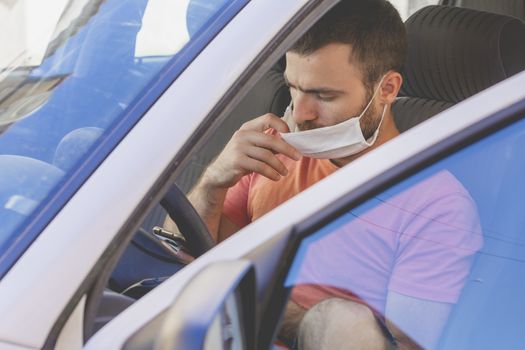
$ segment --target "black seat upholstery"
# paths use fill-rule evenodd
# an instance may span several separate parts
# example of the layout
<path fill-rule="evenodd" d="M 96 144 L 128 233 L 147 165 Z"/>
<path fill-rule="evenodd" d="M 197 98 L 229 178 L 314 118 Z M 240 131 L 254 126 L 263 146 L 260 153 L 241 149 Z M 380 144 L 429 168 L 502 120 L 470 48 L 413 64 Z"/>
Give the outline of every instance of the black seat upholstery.
<path fill-rule="evenodd" d="M 461 7 L 496 13 L 499 14 L 516 17 L 520 19 L 525 21 L 525 0 L 443 0 L 440 4 L 451 6 L 456 6 Z"/>
<path fill-rule="evenodd" d="M 403 73 L 404 81 L 399 97 L 394 106 L 395 121 L 400 131 L 404 131 L 436 114 L 500 81 L 525 69 L 525 23 L 512 17 L 463 8 L 442 6 L 428 6 L 413 14 L 406 22 L 408 41 L 408 52 L 406 68 Z"/>

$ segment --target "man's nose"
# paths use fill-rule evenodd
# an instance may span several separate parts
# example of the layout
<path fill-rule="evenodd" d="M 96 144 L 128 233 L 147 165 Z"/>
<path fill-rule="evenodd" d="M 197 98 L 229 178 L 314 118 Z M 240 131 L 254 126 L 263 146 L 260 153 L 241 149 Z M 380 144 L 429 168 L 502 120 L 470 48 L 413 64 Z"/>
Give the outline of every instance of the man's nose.
<path fill-rule="evenodd" d="M 317 114 L 315 106 L 315 102 L 312 97 L 306 94 L 299 93 L 294 96 L 293 101 L 293 111 L 292 116 L 295 123 L 300 124 L 306 121 L 313 120 L 317 118 Z"/>

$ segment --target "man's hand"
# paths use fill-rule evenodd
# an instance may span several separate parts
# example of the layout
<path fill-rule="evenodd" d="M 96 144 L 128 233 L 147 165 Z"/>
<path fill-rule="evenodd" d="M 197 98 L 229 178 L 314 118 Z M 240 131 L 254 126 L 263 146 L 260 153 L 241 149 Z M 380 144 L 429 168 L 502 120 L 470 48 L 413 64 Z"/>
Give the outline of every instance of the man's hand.
<path fill-rule="evenodd" d="M 279 153 L 296 160 L 300 158 L 300 153 L 278 136 L 270 135 L 263 133 L 270 128 L 283 132 L 289 132 L 287 124 L 275 115 L 267 114 L 244 124 L 233 136 L 224 149 L 211 165 L 207 169 L 197 184 L 189 194 L 189 199 L 207 226 L 213 238 L 217 241 L 221 241 L 235 232 L 237 228 L 222 215 L 223 204 L 226 196 L 227 189 L 235 185 L 243 176 L 252 172 L 258 173 L 272 180 L 279 180 L 281 176 L 287 175 L 288 171 L 284 165 L 275 155 Z"/>
<path fill-rule="evenodd" d="M 237 131 L 217 158 L 206 170 L 203 180 L 208 187 L 223 188 L 229 188 L 236 184 L 244 175 L 255 172 L 275 181 L 279 180 L 281 176 L 286 176 L 289 172 L 284 165 L 275 155 L 279 153 L 297 161 L 300 157 L 300 153 L 278 136 L 270 135 L 263 133 L 270 128 L 283 132 L 289 132 L 287 124 L 275 115 L 267 114 L 246 123 Z"/>

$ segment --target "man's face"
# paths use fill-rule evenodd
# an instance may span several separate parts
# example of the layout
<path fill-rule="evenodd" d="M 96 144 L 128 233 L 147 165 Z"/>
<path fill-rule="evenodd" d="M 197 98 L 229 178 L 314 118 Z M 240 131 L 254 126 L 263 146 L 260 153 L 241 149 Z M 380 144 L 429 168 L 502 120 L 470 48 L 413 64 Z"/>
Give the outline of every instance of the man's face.
<path fill-rule="evenodd" d="M 286 64 L 285 78 L 290 89 L 293 103 L 293 111 L 292 116 L 300 130 L 305 130 L 333 125 L 359 115 L 363 111 L 374 91 L 367 91 L 362 81 L 362 74 L 357 65 L 350 62 L 351 46 L 343 44 L 330 44 L 306 56 L 291 52 L 286 53 Z M 370 137 L 378 126 L 379 121 L 375 100 L 361 120 L 361 125 L 365 138 Z"/>

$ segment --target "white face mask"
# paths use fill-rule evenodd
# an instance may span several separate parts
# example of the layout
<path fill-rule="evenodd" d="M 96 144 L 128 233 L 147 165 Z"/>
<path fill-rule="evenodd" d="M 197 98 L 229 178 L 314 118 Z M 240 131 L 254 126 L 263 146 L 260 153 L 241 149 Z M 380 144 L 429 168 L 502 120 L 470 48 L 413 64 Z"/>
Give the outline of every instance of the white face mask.
<path fill-rule="evenodd" d="M 288 143 L 297 149 L 303 156 L 322 159 L 335 159 L 347 157 L 358 153 L 366 149 L 374 144 L 377 138 L 386 110 L 387 105 L 385 105 L 382 113 L 381 120 L 378 127 L 369 139 L 365 140 L 360 127 L 360 120 L 370 106 L 383 80 L 382 78 L 378 87 L 368 104 L 358 117 L 353 117 L 336 125 L 303 131 L 297 131 L 297 126 L 291 116 L 291 103 L 286 110 L 283 119 L 289 126 L 292 132 L 288 133 L 281 133 L 282 138 Z"/>

